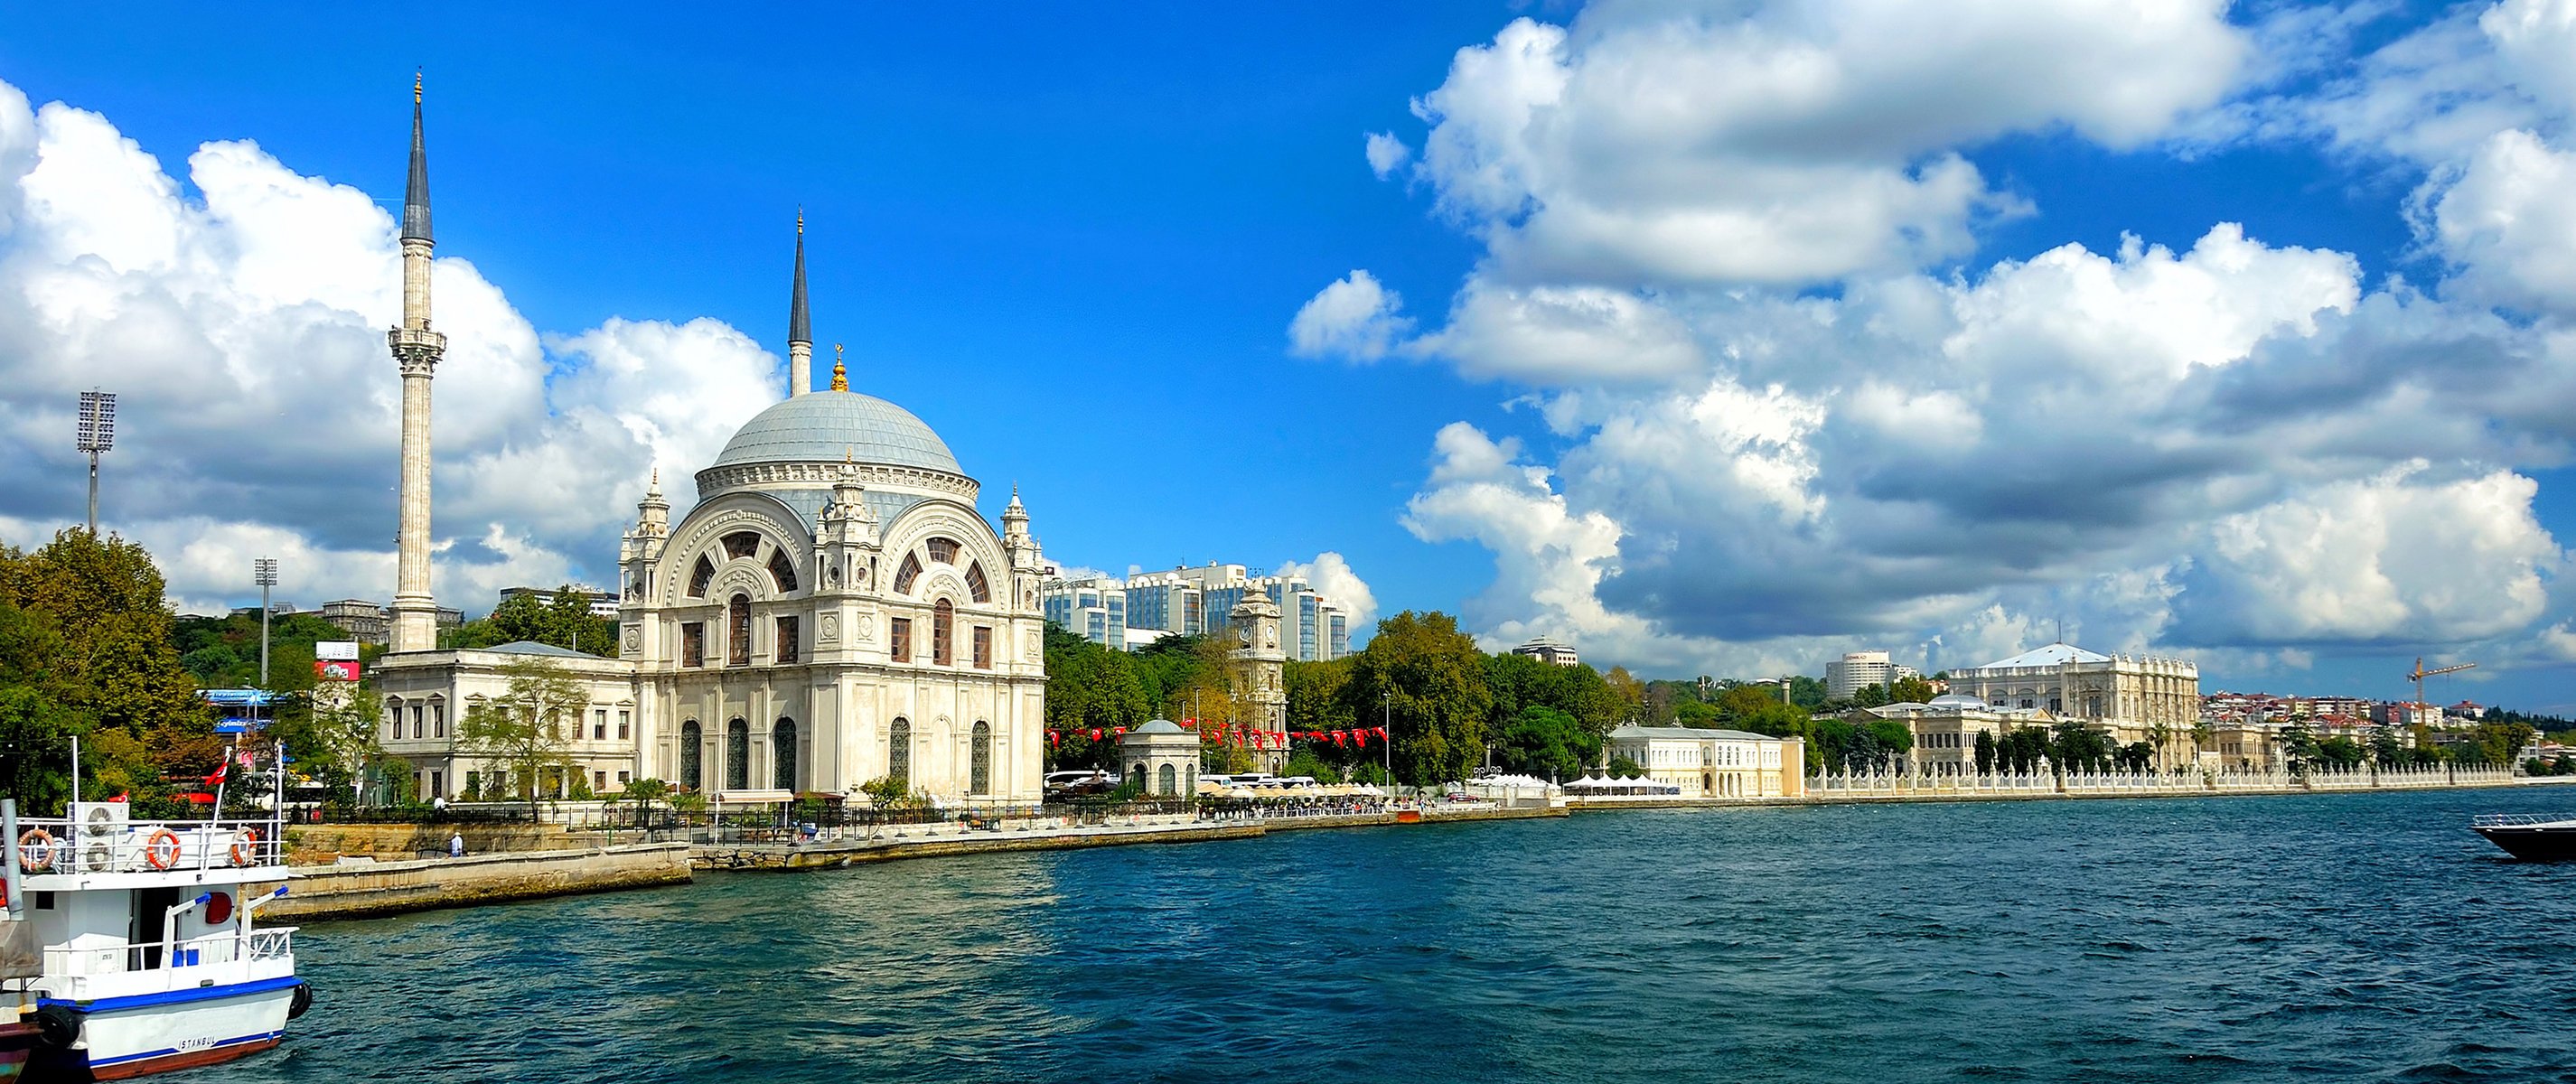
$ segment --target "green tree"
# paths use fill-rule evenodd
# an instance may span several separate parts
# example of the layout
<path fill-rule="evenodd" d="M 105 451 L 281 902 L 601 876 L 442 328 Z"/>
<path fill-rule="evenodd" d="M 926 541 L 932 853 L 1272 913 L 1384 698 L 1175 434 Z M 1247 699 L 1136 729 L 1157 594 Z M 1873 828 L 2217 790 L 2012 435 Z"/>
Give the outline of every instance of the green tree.
<path fill-rule="evenodd" d="M 1643 768 L 1633 760 L 1625 756 L 1614 757 L 1609 763 L 1606 773 L 1610 778 L 1621 779 L 1632 779 L 1644 777 L 1645 773 Z"/>
<path fill-rule="evenodd" d="M 1977 735 L 1974 746 L 1974 755 L 1977 771 L 1981 774 L 1990 774 L 1994 771 L 1998 761 L 1998 744 L 1992 731 L 1980 731 Z"/>
<path fill-rule="evenodd" d="M 482 762 L 488 771 L 506 773 L 509 788 L 528 801 L 534 815 L 544 778 L 571 770 L 567 726 L 577 733 L 589 697 L 584 687 L 568 670 L 544 658 L 528 657 L 505 664 L 501 672 L 508 677 L 508 688 L 500 697 L 471 705 L 458 723 L 458 749 Z"/>
<path fill-rule="evenodd" d="M 1862 687 L 1854 692 L 1853 702 L 1860 707 L 1881 707 L 1891 702 L 1887 688 L 1876 683 Z"/>
<path fill-rule="evenodd" d="M 1380 621 L 1368 646 L 1356 656 L 1342 697 L 1355 719 L 1380 718 L 1383 705 L 1391 708 L 1394 766 L 1397 777 L 1420 787 L 1466 778 L 1481 758 L 1488 737 L 1492 698 L 1484 679 L 1484 655 L 1448 614 L 1407 611 Z"/>
<path fill-rule="evenodd" d="M 1919 676 L 1910 676 L 1897 680 L 1888 690 L 1891 702 L 1927 703 L 1937 695 L 1931 682 Z"/>
<path fill-rule="evenodd" d="M 140 810 L 172 812 L 170 779 L 183 779 L 189 790 L 221 760 L 224 746 L 212 734 L 213 716 L 175 650 L 162 578 L 145 549 L 120 538 L 69 527 L 32 553 L 0 544 L 0 693 L 9 694 L 0 753 L 11 760 L 2 774 L 23 787 L 29 809 L 69 789 L 70 737 L 82 736 L 84 788 L 102 794 L 129 792 Z"/>
<path fill-rule="evenodd" d="M 1494 747 L 1495 762 L 1509 771 L 1562 780 L 1580 777 L 1587 766 L 1597 759 L 1601 746 L 1600 739 L 1584 730 L 1574 716 L 1552 707 L 1531 704 L 1506 723 Z"/>
<path fill-rule="evenodd" d="M 2061 771 L 2099 772 L 2107 769 L 2111 762 L 2113 749 L 2111 741 L 2103 734 L 2080 721 L 2059 722 L 2053 729 L 2048 755 Z"/>

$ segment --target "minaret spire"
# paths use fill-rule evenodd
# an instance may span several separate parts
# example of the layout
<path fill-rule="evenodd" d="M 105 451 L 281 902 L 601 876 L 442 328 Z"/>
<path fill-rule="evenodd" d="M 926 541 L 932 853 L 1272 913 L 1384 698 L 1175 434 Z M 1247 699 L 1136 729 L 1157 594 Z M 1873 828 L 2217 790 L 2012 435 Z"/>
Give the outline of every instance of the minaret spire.
<path fill-rule="evenodd" d="M 444 335 L 431 330 L 432 237 L 422 110 L 422 79 L 416 72 L 415 105 L 408 179 L 400 238 L 403 290 L 402 324 L 389 332 L 388 341 L 402 379 L 396 589 L 392 604 L 391 652 L 435 650 L 437 609 L 431 591 L 430 549 L 431 381 L 444 349 Z"/>
<path fill-rule="evenodd" d="M 788 339 L 790 370 L 790 397 L 811 393 L 811 369 L 812 341 L 808 308 L 804 240 L 804 217 L 800 206 L 797 213 L 795 254 Z"/>

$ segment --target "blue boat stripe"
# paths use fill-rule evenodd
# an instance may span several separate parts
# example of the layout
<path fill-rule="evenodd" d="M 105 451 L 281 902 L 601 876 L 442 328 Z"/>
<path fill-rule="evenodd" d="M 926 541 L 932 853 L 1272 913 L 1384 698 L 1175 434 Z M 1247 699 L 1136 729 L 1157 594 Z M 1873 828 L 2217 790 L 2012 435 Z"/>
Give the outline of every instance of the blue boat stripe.
<path fill-rule="evenodd" d="M 40 1006 L 64 1005 L 88 1013 L 93 1013 L 240 996 L 290 988 L 303 981 L 295 976 L 283 976 L 242 983 L 191 988 L 154 993 L 79 1001 L 51 998 L 40 998 Z"/>
<path fill-rule="evenodd" d="M 153 1058 L 176 1055 L 183 1052 L 177 1048 L 159 1050 L 104 1059 L 88 1060 L 87 1065 L 94 1067 L 109 1066 Z M 219 1041 L 204 1049 L 216 1049 L 274 1038 L 282 1038 L 283 1031 L 273 1031 Z"/>

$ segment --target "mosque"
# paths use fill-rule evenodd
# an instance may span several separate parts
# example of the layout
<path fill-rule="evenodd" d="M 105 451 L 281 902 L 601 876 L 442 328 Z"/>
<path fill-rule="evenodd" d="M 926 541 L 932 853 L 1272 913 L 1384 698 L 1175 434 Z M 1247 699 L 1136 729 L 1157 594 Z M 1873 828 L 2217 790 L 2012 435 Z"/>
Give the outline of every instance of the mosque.
<path fill-rule="evenodd" d="M 780 801 L 796 795 L 849 796 L 881 779 L 949 805 L 1028 804 L 1041 799 L 1045 683 L 1038 588 L 1045 560 L 1015 491 L 996 531 L 977 509 L 980 488 L 936 433 L 903 407 L 851 389 L 837 356 L 827 390 L 814 390 L 802 218 L 798 222 L 788 335 L 790 396 L 753 416 L 694 479 L 697 503 L 675 524 L 657 472 L 619 549 L 618 658 L 607 659 L 531 642 L 468 650 L 437 648 L 430 584 L 429 390 L 445 339 L 430 328 L 431 227 L 419 87 L 402 230 L 404 322 L 388 336 L 403 381 L 398 579 L 390 650 L 375 673 L 388 727 L 384 751 L 408 763 L 420 799 L 517 791 L 524 781 L 493 778 L 494 767 L 457 746 L 458 725 L 467 712 L 507 696 L 512 665 L 542 657 L 588 692 L 588 703 L 570 723 L 563 765 L 533 781 L 542 793 L 615 792 L 634 779 L 655 778 L 721 802 Z"/>

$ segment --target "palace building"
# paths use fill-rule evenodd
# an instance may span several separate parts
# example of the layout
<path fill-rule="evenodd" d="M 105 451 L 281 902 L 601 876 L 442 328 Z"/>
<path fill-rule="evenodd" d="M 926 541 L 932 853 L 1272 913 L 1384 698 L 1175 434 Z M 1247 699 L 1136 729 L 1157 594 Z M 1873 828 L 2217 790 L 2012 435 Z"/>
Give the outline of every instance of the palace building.
<path fill-rule="evenodd" d="M 469 710 L 502 702 L 511 668 L 540 658 L 588 692 L 564 751 L 569 773 L 536 781 L 546 793 L 564 793 L 574 777 L 608 792 L 635 778 L 657 778 L 721 802 L 778 801 L 803 793 L 845 797 L 882 778 L 950 805 L 1034 803 L 1041 797 L 1044 677 L 1038 588 L 1044 559 L 1015 491 L 997 531 L 978 510 L 979 487 L 936 433 L 903 407 L 850 389 L 846 367 L 836 358 L 827 390 L 813 390 L 802 216 L 798 221 L 788 336 L 790 396 L 751 417 L 694 480 L 697 503 L 674 524 L 656 474 L 618 551 L 618 658 L 609 660 L 530 643 L 477 650 L 438 650 L 429 623 L 428 387 L 444 338 L 429 331 L 429 236 L 425 156 L 417 92 L 411 174 L 404 216 L 405 316 L 392 341 L 404 378 L 401 548 L 392 647 L 376 670 L 390 730 L 385 750 L 411 764 L 419 794 L 456 797 L 493 770 L 457 745 L 458 724 Z"/>

